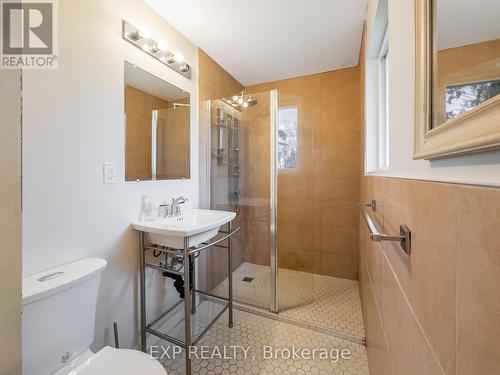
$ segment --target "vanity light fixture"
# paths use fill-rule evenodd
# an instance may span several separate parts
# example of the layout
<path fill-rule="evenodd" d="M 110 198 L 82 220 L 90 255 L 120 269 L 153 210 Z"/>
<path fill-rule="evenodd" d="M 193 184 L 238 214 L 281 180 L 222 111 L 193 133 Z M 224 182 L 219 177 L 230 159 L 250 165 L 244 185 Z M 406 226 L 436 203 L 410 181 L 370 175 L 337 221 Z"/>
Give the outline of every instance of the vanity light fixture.
<path fill-rule="evenodd" d="M 176 52 L 173 57 L 174 60 L 178 63 L 183 63 L 184 61 L 184 55 L 182 53 L 178 52 Z"/>
<path fill-rule="evenodd" d="M 144 39 L 149 39 L 151 36 L 151 31 L 146 27 L 144 26 L 140 28 L 129 34 L 129 38 L 134 40 L 137 41 Z"/>
<path fill-rule="evenodd" d="M 157 46 L 158 50 L 165 53 L 166 52 L 168 52 L 169 46 L 167 42 L 163 40 L 160 40 L 157 44 Z"/>
<path fill-rule="evenodd" d="M 139 29 L 138 28 L 137 35 L 142 39 L 147 39 L 151 38 L 151 32 L 149 28 L 144 26 Z"/>
<path fill-rule="evenodd" d="M 191 68 L 189 64 L 185 63 L 184 55 L 180 52 L 170 52 L 168 43 L 164 40 L 155 41 L 152 35 L 151 30 L 145 26 L 138 28 L 123 19 L 122 24 L 122 38 L 129 42 L 146 53 L 177 72 L 186 78 L 191 80 Z"/>

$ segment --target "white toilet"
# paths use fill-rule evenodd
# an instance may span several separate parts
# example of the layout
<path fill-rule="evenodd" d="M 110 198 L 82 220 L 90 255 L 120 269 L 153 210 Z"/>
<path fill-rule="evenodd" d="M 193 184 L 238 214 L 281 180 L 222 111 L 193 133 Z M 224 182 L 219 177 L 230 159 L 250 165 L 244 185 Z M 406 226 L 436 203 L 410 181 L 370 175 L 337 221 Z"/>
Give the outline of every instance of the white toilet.
<path fill-rule="evenodd" d="M 22 317 L 22 353 L 23 375 L 107 375 L 111 374 L 128 375 L 165 375 L 166 371 L 159 362 L 144 353 L 138 351 L 106 347 L 95 354 L 90 351 L 90 346 L 94 340 L 95 320 L 98 289 L 102 272 L 106 265 L 106 260 L 95 258 L 88 258 L 23 278 Z"/>

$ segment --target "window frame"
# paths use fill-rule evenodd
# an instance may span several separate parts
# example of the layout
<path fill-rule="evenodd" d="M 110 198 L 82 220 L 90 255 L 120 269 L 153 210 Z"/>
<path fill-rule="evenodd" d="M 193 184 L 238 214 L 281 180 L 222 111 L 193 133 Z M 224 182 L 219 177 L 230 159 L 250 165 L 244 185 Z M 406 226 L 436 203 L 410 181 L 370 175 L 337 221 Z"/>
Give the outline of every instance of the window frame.
<path fill-rule="evenodd" d="M 390 66 L 389 56 L 388 33 L 386 28 L 381 46 L 380 47 L 378 59 L 378 86 L 379 90 L 378 97 L 378 156 L 378 170 L 388 170 L 389 166 L 389 64 Z"/>

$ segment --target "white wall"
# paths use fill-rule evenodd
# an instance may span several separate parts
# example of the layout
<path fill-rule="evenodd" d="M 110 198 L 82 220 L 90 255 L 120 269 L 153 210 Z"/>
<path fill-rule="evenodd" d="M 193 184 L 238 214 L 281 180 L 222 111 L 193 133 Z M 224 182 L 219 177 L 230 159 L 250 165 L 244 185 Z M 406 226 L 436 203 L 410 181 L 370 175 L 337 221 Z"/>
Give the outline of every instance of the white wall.
<path fill-rule="evenodd" d="M 197 48 L 157 15 L 140 0 L 65 0 L 59 2 L 59 69 L 52 71 L 25 71 L 23 75 L 23 205 L 23 274 L 27 275 L 85 257 L 103 257 L 109 262 L 103 277 L 98 302 L 95 350 L 106 344 L 112 345 L 112 322 L 118 321 L 122 347 L 135 346 L 138 332 L 138 237 L 128 224 L 138 218 L 142 195 L 151 193 L 167 199 L 180 195 L 187 195 L 191 200 L 188 206 L 197 206 L 198 202 Z M 124 182 L 124 59 L 191 93 L 191 179 L 186 181 Z M 160 37 L 170 42 L 172 49 L 182 52 L 193 69 L 192 81 L 188 80 L 144 53 L 121 38 L 122 18 L 138 26 L 146 24 Z M 102 169 L 104 161 L 118 161 L 120 183 L 113 185 L 103 185 Z M 154 298 L 162 304 L 165 297 L 162 293 Z M 174 298 L 178 295 L 170 289 L 169 297 Z M 159 276 L 155 283 L 165 283 Z M 156 285 L 150 281 L 150 289 Z"/>
<path fill-rule="evenodd" d="M 414 23 L 414 0 L 389 0 L 389 19 L 388 23 L 390 72 L 389 77 L 389 93 L 390 107 L 389 111 L 390 133 L 390 163 L 388 171 L 373 174 L 405 178 L 442 181 L 500 186 L 500 152 L 498 151 L 446 159 L 437 161 L 413 160 L 414 120 L 414 77 L 415 57 L 414 42 L 415 38 Z M 374 31 L 373 24 L 378 0 L 370 0 L 367 24 L 367 46 Z"/>

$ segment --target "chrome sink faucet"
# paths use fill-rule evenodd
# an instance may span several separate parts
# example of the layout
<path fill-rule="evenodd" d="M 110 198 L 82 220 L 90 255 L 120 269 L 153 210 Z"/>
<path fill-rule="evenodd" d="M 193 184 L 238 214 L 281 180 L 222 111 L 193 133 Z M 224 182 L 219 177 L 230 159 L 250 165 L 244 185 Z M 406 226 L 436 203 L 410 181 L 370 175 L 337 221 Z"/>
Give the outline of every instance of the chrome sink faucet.
<path fill-rule="evenodd" d="M 174 199 L 172 199 L 172 202 L 170 211 L 171 215 L 169 216 L 177 216 L 181 215 L 181 209 L 180 204 L 182 204 L 188 202 L 189 200 L 188 198 L 184 196 L 181 196 Z"/>
<path fill-rule="evenodd" d="M 159 206 L 159 216 L 164 218 L 169 217 L 177 216 L 181 215 L 181 209 L 180 205 L 184 203 L 189 201 L 188 197 L 183 196 L 179 196 L 181 197 L 173 198 L 171 204 L 165 203 L 164 203 Z"/>

